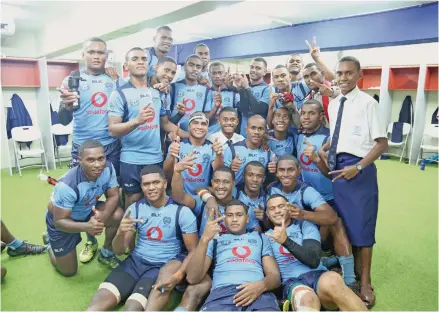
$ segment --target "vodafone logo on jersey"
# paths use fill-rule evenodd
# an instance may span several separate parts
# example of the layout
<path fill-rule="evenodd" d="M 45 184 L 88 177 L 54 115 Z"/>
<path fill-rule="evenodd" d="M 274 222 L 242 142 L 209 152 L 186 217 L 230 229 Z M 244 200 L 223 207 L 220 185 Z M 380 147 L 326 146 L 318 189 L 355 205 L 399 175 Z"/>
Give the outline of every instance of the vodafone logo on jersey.
<path fill-rule="evenodd" d="M 300 160 L 303 164 L 307 166 L 311 165 L 312 161 L 303 153 L 302 153 L 299 158 L 300 158 Z"/>
<path fill-rule="evenodd" d="M 102 92 L 97 92 L 92 95 L 91 100 L 92 105 L 99 108 L 104 106 L 107 102 L 108 98 L 106 94 Z"/>
<path fill-rule="evenodd" d="M 241 246 L 237 247 L 233 247 L 232 252 L 233 255 L 239 258 L 244 259 L 250 256 L 251 252 L 250 248 L 247 246 Z"/>
<path fill-rule="evenodd" d="M 289 251 L 284 248 L 284 246 L 280 245 L 279 249 L 279 253 L 283 255 L 284 256 L 288 257 L 288 259 L 282 261 L 283 264 L 288 262 L 296 260 L 296 259 Z"/>
<path fill-rule="evenodd" d="M 148 240 L 159 241 L 161 241 L 163 236 L 163 233 L 160 227 L 156 226 L 152 226 L 154 227 L 149 228 L 146 233 L 146 236 Z"/>
<path fill-rule="evenodd" d="M 200 175 L 202 173 L 203 169 L 201 165 L 202 164 L 196 163 L 192 168 L 188 169 L 188 171 L 191 176 L 196 177 Z"/>
<path fill-rule="evenodd" d="M 192 111 L 195 107 L 195 105 L 196 105 L 194 100 L 192 99 L 184 99 L 183 103 L 185 107 L 185 110 L 188 112 Z"/>

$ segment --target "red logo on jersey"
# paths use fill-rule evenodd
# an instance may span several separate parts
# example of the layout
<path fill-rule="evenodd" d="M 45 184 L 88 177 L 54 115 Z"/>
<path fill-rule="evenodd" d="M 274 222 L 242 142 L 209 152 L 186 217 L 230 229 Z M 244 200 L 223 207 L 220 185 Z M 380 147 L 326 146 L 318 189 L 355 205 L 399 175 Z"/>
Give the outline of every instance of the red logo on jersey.
<path fill-rule="evenodd" d="M 282 255 L 286 256 L 292 260 L 296 258 L 287 250 L 281 245 L 280 244 L 279 251 Z"/>
<path fill-rule="evenodd" d="M 202 168 L 201 164 L 197 163 L 192 168 L 188 169 L 188 171 L 190 175 L 195 177 L 200 175 L 202 172 Z"/>
<path fill-rule="evenodd" d="M 312 162 L 310 158 L 303 153 L 300 156 L 300 160 L 303 164 L 307 166 L 311 165 Z"/>
<path fill-rule="evenodd" d="M 163 236 L 163 233 L 159 226 L 155 226 L 150 228 L 149 228 L 147 232 L 146 233 L 147 238 L 150 240 L 160 241 L 161 240 Z M 154 234 L 154 238 L 153 236 Z"/>
<path fill-rule="evenodd" d="M 94 93 L 91 98 L 92 105 L 96 107 L 101 107 L 105 105 L 108 99 L 106 94 L 102 92 L 96 92 L 98 93 Z"/>
<path fill-rule="evenodd" d="M 247 246 L 241 246 L 239 247 L 234 247 L 232 250 L 233 255 L 234 255 L 239 258 L 244 259 L 250 256 L 251 252 L 250 248 Z M 238 251 L 239 248 L 241 251 Z M 242 252 L 243 249 L 244 252 Z"/>
<path fill-rule="evenodd" d="M 194 100 L 192 99 L 184 99 L 183 103 L 185 107 L 185 110 L 187 111 L 191 111 L 195 108 L 195 104 L 196 105 Z"/>

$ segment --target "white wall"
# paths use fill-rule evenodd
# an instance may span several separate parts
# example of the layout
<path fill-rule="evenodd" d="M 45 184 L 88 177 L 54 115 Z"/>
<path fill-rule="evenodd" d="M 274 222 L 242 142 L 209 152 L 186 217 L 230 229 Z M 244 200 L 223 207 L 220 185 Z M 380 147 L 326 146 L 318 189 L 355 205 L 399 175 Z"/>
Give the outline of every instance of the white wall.
<path fill-rule="evenodd" d="M 6 39 L 2 39 L 2 46 L 1 44 L 2 52 L 2 56 L 13 57 L 27 57 L 34 58 L 40 55 L 40 44 L 41 34 L 27 31 L 20 31 L 15 34 L 11 37 Z"/>

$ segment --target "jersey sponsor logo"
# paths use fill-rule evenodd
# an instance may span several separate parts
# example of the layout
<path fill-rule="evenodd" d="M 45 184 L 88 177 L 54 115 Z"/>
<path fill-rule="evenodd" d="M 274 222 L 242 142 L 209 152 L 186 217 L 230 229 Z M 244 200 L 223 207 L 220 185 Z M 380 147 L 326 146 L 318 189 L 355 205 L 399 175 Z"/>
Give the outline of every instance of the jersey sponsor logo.
<path fill-rule="evenodd" d="M 107 101 L 108 98 L 106 94 L 102 92 L 97 92 L 93 94 L 91 98 L 92 105 L 96 107 L 101 107 L 105 105 Z"/>
<path fill-rule="evenodd" d="M 247 246 L 236 246 L 232 248 L 232 253 L 236 258 L 230 260 L 227 262 L 242 262 L 254 264 L 256 263 L 256 261 L 251 259 L 247 259 L 251 254 L 251 249 Z"/>
<path fill-rule="evenodd" d="M 220 244 L 225 246 L 230 245 L 231 241 L 229 240 L 223 240 L 219 242 Z"/>
<path fill-rule="evenodd" d="M 302 153 L 299 158 L 300 158 L 300 160 L 302 163 L 303 164 L 306 166 L 312 165 L 310 164 L 312 163 L 311 159 L 307 158 L 309 157 L 307 156 L 303 153 Z"/>
<path fill-rule="evenodd" d="M 154 227 L 149 228 L 146 233 L 147 239 L 150 240 L 157 241 L 161 241 L 163 236 L 163 233 L 160 227 L 156 226 L 152 226 Z"/>
<path fill-rule="evenodd" d="M 109 82 L 105 83 L 105 89 L 108 91 L 112 91 L 113 89 L 113 84 L 112 82 Z"/>
<path fill-rule="evenodd" d="M 92 82 L 93 84 L 98 83 L 102 83 L 102 80 L 92 80 Z"/>
<path fill-rule="evenodd" d="M 295 261 L 296 259 L 289 251 L 284 248 L 284 246 L 280 245 L 279 248 L 279 253 L 283 255 L 284 256 L 288 257 L 288 259 L 282 261 L 281 263 L 283 264 L 287 263 L 291 261 Z"/>
<path fill-rule="evenodd" d="M 203 169 L 201 165 L 202 164 L 196 163 L 192 168 L 188 169 L 189 174 L 192 176 L 196 177 L 200 175 L 203 171 Z"/>
<path fill-rule="evenodd" d="M 193 110 L 194 109 L 196 104 L 194 100 L 192 99 L 184 99 L 183 104 L 185 106 L 185 110 L 188 112 Z"/>
<path fill-rule="evenodd" d="M 86 82 L 81 82 L 80 85 L 80 90 L 84 91 L 88 91 L 90 89 L 90 85 Z"/>
<path fill-rule="evenodd" d="M 141 131 L 150 130 L 158 129 L 159 126 L 157 125 L 148 125 L 144 126 L 139 126 L 137 129 Z"/>
<path fill-rule="evenodd" d="M 254 158 L 258 157 L 258 153 L 248 153 L 248 157 L 250 158 Z"/>
<path fill-rule="evenodd" d="M 193 92 L 196 90 L 194 89 L 189 88 L 185 90 L 188 92 Z"/>

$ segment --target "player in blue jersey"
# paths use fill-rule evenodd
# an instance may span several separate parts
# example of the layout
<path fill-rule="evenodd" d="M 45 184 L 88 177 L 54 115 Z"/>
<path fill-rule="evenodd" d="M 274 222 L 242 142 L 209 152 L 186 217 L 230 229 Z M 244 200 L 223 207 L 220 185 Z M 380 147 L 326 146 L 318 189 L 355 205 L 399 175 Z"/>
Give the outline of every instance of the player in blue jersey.
<path fill-rule="evenodd" d="M 189 138 L 181 140 L 178 136 L 169 148 L 168 155 L 164 163 L 164 169 L 169 182 L 171 181 L 175 162 L 184 158 L 191 152 L 197 157 L 192 168 L 183 173 L 184 190 L 191 195 L 195 195 L 198 188 L 207 186 L 213 169 L 214 170 L 218 167 L 223 165 L 222 144 L 217 140 L 212 143 L 206 139 L 209 122 L 204 113 L 196 112 L 190 116 L 189 123 Z"/>
<path fill-rule="evenodd" d="M 154 43 L 154 47 L 144 49 L 147 55 L 148 61 L 148 71 L 147 73 L 148 79 L 157 75 L 156 66 L 159 59 L 165 56 L 171 50 L 173 42 L 172 31 L 170 27 L 166 26 L 162 26 L 157 28 L 155 36 L 153 38 Z"/>
<path fill-rule="evenodd" d="M 245 166 L 244 173 L 244 186 L 242 189 L 238 189 L 236 197 L 238 199 L 248 207 L 248 211 L 249 221 L 246 226 L 247 230 L 252 231 L 252 230 L 262 232 L 260 221 L 263 221 L 263 217 L 265 210 L 265 206 L 266 198 L 263 186 L 265 179 L 265 168 L 259 161 L 251 161 Z"/>
<path fill-rule="evenodd" d="M 212 80 L 211 89 L 213 93 L 215 99 L 214 103 L 218 101 L 220 102 L 215 118 L 211 119 L 209 129 L 209 135 L 220 131 L 219 116 L 223 108 L 228 107 L 236 108 L 239 104 L 239 94 L 235 88 L 229 89 L 225 82 L 226 76 L 226 72 L 224 64 L 220 62 L 216 61 L 211 63 L 209 67 L 209 75 Z"/>
<path fill-rule="evenodd" d="M 257 114 L 248 119 L 247 130 L 246 128 L 247 137 L 245 140 L 231 145 L 224 150 L 224 164 L 236 172 L 236 185 L 239 186 L 243 181 L 243 172 L 246 164 L 253 160 L 258 161 L 266 167 L 270 173 L 275 173 L 276 165 L 273 160 L 274 154 L 269 151 L 265 151 L 262 147 L 262 141 L 266 131 L 266 126 L 265 119 Z"/>
<path fill-rule="evenodd" d="M 186 111 L 185 116 L 181 118 L 180 123 L 181 129 L 187 131 L 188 129 L 188 119 L 191 114 L 195 112 L 202 112 L 206 114 L 209 120 L 215 117 L 216 111 L 222 103 L 217 103 L 213 104 L 214 100 L 211 90 L 207 87 L 198 83 L 198 79 L 202 68 L 202 61 L 200 57 L 196 55 L 192 55 L 187 58 L 184 66 L 185 76 L 184 80 L 177 81 L 171 84 L 171 101 L 170 106 L 171 118 L 178 114 L 177 105 L 179 103 L 183 103 Z"/>
<path fill-rule="evenodd" d="M 273 121 L 274 129 L 273 136 L 274 140 L 268 140 L 268 146 L 273 153 L 277 156 L 292 155 L 297 155 L 295 140 L 294 136 L 287 131 L 291 122 L 291 115 L 286 107 L 282 107 L 274 112 L 274 116 Z"/>
<path fill-rule="evenodd" d="M 336 207 L 332 190 L 332 181 L 324 175 L 321 171 L 328 172 L 327 168 L 320 159 L 315 152 L 329 140 L 329 129 L 324 126 L 324 113 L 322 105 L 316 100 L 308 100 L 303 104 L 301 112 L 301 123 L 305 133 L 297 135 L 297 141 L 298 157 L 301 167 L 301 173 L 302 181 L 309 185 L 319 192 L 327 203 L 336 211 Z M 338 217 L 336 224 L 330 227 L 321 226 L 320 230 L 325 250 L 332 248 L 329 234 L 333 239 L 334 247 L 337 257 L 324 258 L 324 264 L 330 267 L 339 262 L 342 269 L 344 279 L 347 285 L 354 287 L 355 282 L 354 265 L 354 258 L 352 254 L 352 247 L 347 236 L 342 220 Z"/>
<path fill-rule="evenodd" d="M 83 58 L 85 62 L 85 70 L 81 71 L 81 79 L 79 89 L 80 95 L 68 91 L 68 77 L 65 78 L 60 89 L 62 102 L 60 106 L 59 114 L 61 123 L 65 125 L 69 124 L 73 118 L 73 131 L 72 160 L 73 164 L 78 164 L 78 150 L 80 145 L 87 139 L 93 139 L 97 140 L 103 144 L 106 152 L 107 158 L 114 166 L 119 176 L 120 141 L 110 136 L 108 130 L 108 107 L 107 105 L 111 92 L 124 83 L 123 79 L 119 78 L 115 81 L 105 73 L 105 63 L 107 59 L 107 47 L 105 42 L 99 38 L 90 38 L 83 44 Z M 73 112 L 73 102 L 79 101 L 79 109 Z"/>
<path fill-rule="evenodd" d="M 139 174 L 144 166 L 154 164 L 162 165 L 163 159 L 160 137 L 160 128 L 167 132 L 179 132 L 178 127 L 169 121 L 166 111 L 158 90 L 148 87 L 146 75 L 147 58 L 143 49 L 138 47 L 130 49 L 127 53 L 124 66 L 130 72 L 130 78 L 127 84 L 113 92 L 110 99 L 109 115 L 108 119 L 110 135 L 121 139 L 122 145 L 120 166 L 121 170 L 120 180 L 126 196 L 125 205 L 127 207 L 141 198 L 141 191 Z M 187 133 L 182 131 L 178 134 L 183 137 L 187 137 Z"/>
<path fill-rule="evenodd" d="M 259 57 L 253 59 L 250 65 L 250 83 L 245 75 L 236 75 L 235 77 L 234 84 L 239 92 L 240 98 L 240 102 L 237 107 L 239 112 L 241 113 L 241 123 L 240 134 L 247 138 L 246 130 L 248 118 L 254 115 L 260 115 L 265 119 L 267 117 L 268 107 L 270 99 L 270 86 L 264 81 L 264 77 L 266 74 L 267 68 L 267 64 L 264 58 Z"/>
<path fill-rule="evenodd" d="M 203 66 L 198 80 L 199 84 L 209 86 L 207 87 L 212 87 L 212 82 L 211 78 L 209 74 L 210 50 L 208 46 L 207 45 L 203 43 L 198 43 L 200 44 L 197 44 L 194 50 L 194 54 L 198 55 L 201 59 L 203 63 Z"/>
<path fill-rule="evenodd" d="M 150 293 L 159 275 L 160 268 L 177 258 L 181 264 L 172 279 L 172 285 L 168 285 L 164 291 L 169 292 L 185 277 L 187 264 L 198 243 L 196 220 L 192 212 L 186 207 L 177 205 L 166 194 L 167 181 L 161 168 L 152 164 L 142 169 L 141 174 L 143 198 L 129 207 L 119 227 L 113 242 L 113 248 L 117 254 L 123 254 L 129 245 L 135 242 L 135 247 L 131 254 L 115 269 L 111 272 L 99 288 L 88 307 L 88 311 L 98 311 L 111 310 L 119 303 L 126 300 L 125 305 L 125 310 L 132 311 L 144 311 L 147 306 Z M 184 248 L 189 252 L 184 261 L 180 262 Z"/>
<path fill-rule="evenodd" d="M 345 284 L 339 274 L 327 271 L 320 261 L 320 235 L 317 226 L 309 221 L 292 219 L 287 211 L 294 208 L 285 197 L 277 193 L 269 197 L 267 204 L 267 214 L 271 222 L 276 226 L 265 234 L 271 238 L 270 242 L 272 246 L 274 256 L 279 266 L 282 279 L 283 293 L 283 298 L 292 303 L 293 311 L 320 311 L 321 306 L 331 311 L 338 308 L 342 311 L 366 311 L 366 306 Z"/>
<path fill-rule="evenodd" d="M 119 191 L 114 166 L 107 161 L 103 145 L 95 140 L 88 140 L 81 144 L 79 151 L 79 157 L 80 165 L 69 170 L 59 181 L 56 185 L 47 209 L 46 217 L 47 233 L 50 245 L 49 255 L 51 263 L 63 276 L 72 276 L 76 274 L 78 266 L 77 262 L 76 247 L 81 241 L 81 232 L 86 232 L 93 237 L 99 235 L 105 230 L 105 241 L 99 255 L 98 261 L 112 268 L 116 267 L 119 263 L 112 250 L 111 243 L 115 235 L 123 213 L 122 209 L 118 207 L 119 201 Z M 104 193 L 106 198 L 105 202 L 97 201 Z"/>
<path fill-rule="evenodd" d="M 298 54 L 291 54 L 287 62 L 287 67 L 290 74 L 291 85 L 291 89 L 294 96 L 294 103 L 299 111 L 300 111 L 303 103 L 309 94 L 310 90 L 306 84 L 302 77 L 302 70 L 304 65 L 302 56 Z"/>
<path fill-rule="evenodd" d="M 278 109 L 282 107 L 286 108 L 290 112 L 293 125 L 297 128 L 299 128 L 300 122 L 299 118 L 299 114 L 295 104 L 294 104 L 291 86 L 289 78 L 289 74 L 287 68 L 283 65 L 277 65 L 272 72 L 272 80 L 275 88 L 271 87 L 271 94 L 268 112 L 267 117 L 267 123 L 269 128 L 273 128 L 273 122 L 274 112 Z"/>
<path fill-rule="evenodd" d="M 198 283 L 207 273 L 212 264 L 213 266 L 212 290 L 200 311 L 219 311 L 223 310 L 232 311 L 279 311 L 276 298 L 271 291 L 280 286 L 280 273 L 272 251 L 269 239 L 263 234 L 256 232 L 246 232 L 246 224 L 249 219 L 247 206 L 238 200 L 234 199 L 225 206 L 225 216 L 213 220 L 213 212 L 210 213 L 208 222 L 198 245 L 191 259 L 187 272 L 187 279 L 189 283 Z M 228 232 L 215 239 L 213 238 L 222 230 L 218 223 L 224 220 Z"/>
<path fill-rule="evenodd" d="M 289 202 L 294 205 L 294 212 L 292 212 L 292 217 L 299 220 L 306 220 L 321 225 L 332 225 L 336 223 L 337 219 L 337 215 L 333 209 L 329 206 L 321 195 L 312 187 L 297 179 L 301 172 L 300 164 L 294 156 L 290 155 L 286 155 L 280 157 L 277 163 L 277 168 L 276 175 L 279 181 L 271 184 L 267 190 L 267 195 L 280 194 L 287 198 Z"/>

